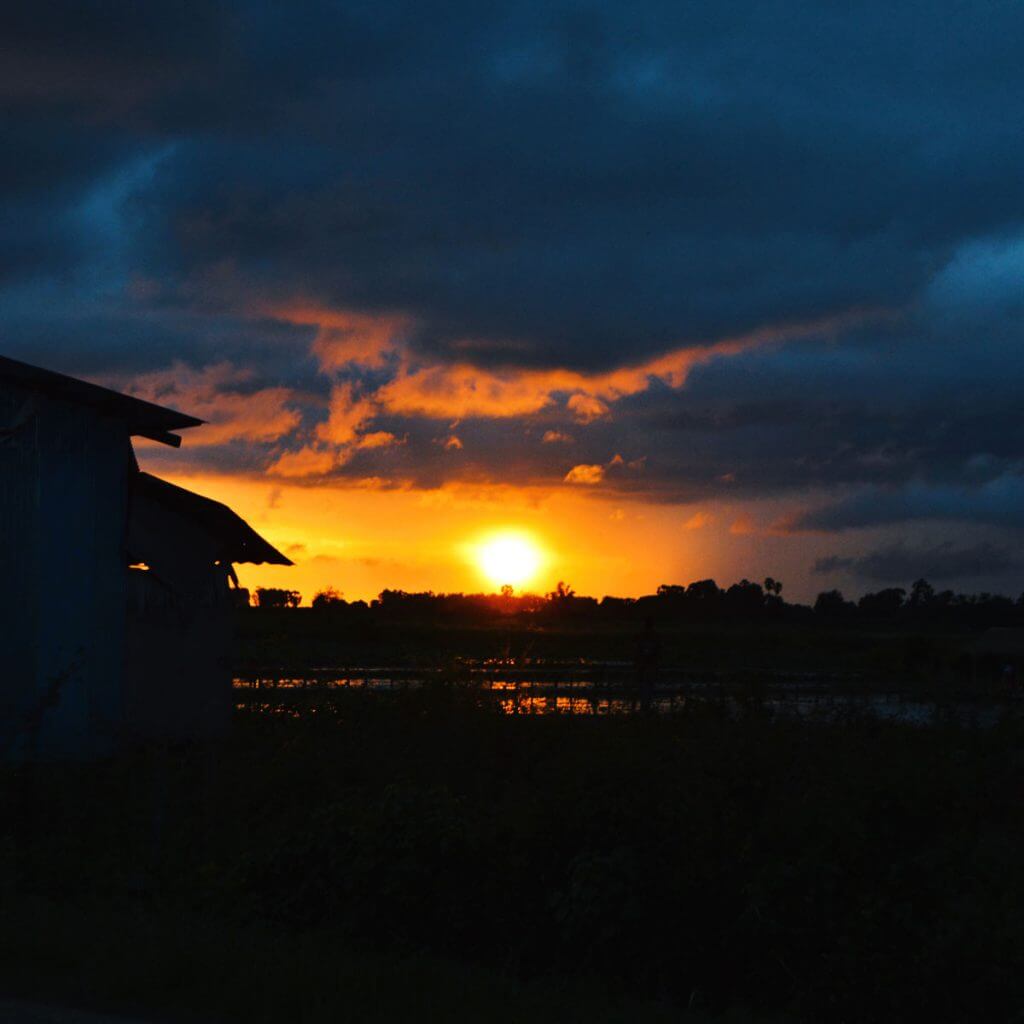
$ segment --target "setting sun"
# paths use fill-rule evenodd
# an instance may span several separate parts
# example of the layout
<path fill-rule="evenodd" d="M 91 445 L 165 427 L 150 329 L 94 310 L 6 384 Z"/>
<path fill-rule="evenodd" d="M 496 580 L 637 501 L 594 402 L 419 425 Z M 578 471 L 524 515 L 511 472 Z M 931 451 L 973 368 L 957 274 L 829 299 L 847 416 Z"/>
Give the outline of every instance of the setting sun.
<path fill-rule="evenodd" d="M 490 583 L 497 587 L 507 585 L 521 587 L 531 581 L 537 573 L 544 559 L 541 549 L 530 535 L 522 531 L 509 530 L 490 535 L 479 542 L 473 549 L 473 556 L 479 570 Z"/>

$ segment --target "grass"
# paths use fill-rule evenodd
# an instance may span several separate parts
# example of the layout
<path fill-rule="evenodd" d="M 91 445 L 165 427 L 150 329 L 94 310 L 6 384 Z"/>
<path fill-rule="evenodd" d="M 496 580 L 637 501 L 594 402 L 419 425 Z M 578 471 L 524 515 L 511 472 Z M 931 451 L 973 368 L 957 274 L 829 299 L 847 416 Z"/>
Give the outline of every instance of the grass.
<path fill-rule="evenodd" d="M 391 955 L 354 950 L 328 932 L 298 936 L 275 929 L 227 927 L 206 915 L 167 908 L 113 909 L 94 903 L 58 904 L 38 897 L 6 902 L 0 945 L 0 981 L 7 993 L 52 1003 L 134 1015 L 150 1020 L 226 1021 L 309 1024 L 333 1024 L 345 1020 L 364 1022 L 431 1022 L 492 1021 L 502 1024 L 585 1021 L 589 1024 L 662 1024 L 680 1019 L 670 1008 L 634 1000 L 610 999 L 598 986 L 577 981 L 523 983 L 495 970 L 424 954 Z M 687 1013 L 685 1020 L 702 1024 L 704 1017 Z"/>
<path fill-rule="evenodd" d="M 58 992 L 230 1019 L 320 1019 L 658 1020 L 734 1014 L 734 1018 L 869 1021 L 927 1016 L 937 1021 L 1010 1020 L 1024 1002 L 1024 727 L 1012 718 L 984 732 L 949 723 L 925 729 L 852 717 L 839 723 L 774 720 L 754 701 L 738 716 L 707 704 L 669 716 L 505 717 L 455 687 L 392 694 L 336 693 L 331 702 L 286 713 L 240 713 L 232 740 L 216 751 L 139 751 L 103 765 L 6 770 L 0 819 L 10 830 L 0 848 L 2 979 Z"/>

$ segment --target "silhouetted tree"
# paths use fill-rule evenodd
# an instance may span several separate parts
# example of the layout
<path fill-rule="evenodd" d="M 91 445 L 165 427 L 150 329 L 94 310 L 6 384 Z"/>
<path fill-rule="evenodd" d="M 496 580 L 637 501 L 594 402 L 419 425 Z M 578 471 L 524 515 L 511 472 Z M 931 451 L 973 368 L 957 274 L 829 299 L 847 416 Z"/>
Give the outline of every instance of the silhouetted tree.
<path fill-rule="evenodd" d="M 845 600 L 842 593 L 837 589 L 819 593 L 814 604 L 814 613 L 824 617 L 832 617 L 836 618 L 856 613 L 858 607 L 851 601 Z"/>
<path fill-rule="evenodd" d="M 255 595 L 256 604 L 261 608 L 297 608 L 301 602 L 301 594 L 297 591 L 278 588 L 261 588 L 256 588 Z"/>
<path fill-rule="evenodd" d="M 907 592 L 902 588 L 887 588 L 875 593 L 864 594 L 858 602 L 858 608 L 864 615 L 874 617 L 892 617 L 901 610 Z"/>
<path fill-rule="evenodd" d="M 500 619 L 505 627 L 513 615 L 526 625 L 532 618 L 540 622 L 606 623 L 616 621 L 639 623 L 651 615 L 666 624 L 725 622 L 736 623 L 775 621 L 792 623 L 834 620 L 890 623 L 921 628 L 981 629 L 996 626 L 1024 626 L 1024 594 L 1017 600 L 989 593 L 963 594 L 947 590 L 936 592 L 925 579 L 917 579 L 909 589 L 889 588 L 864 595 L 857 604 L 845 599 L 839 590 L 820 592 L 812 608 L 784 601 L 781 581 L 767 576 L 762 585 L 745 578 L 722 590 L 712 578 L 686 584 L 661 584 L 654 593 L 635 598 L 604 597 L 601 601 L 577 594 L 571 585 L 562 580 L 547 595 L 517 594 L 508 586 L 499 593 L 477 594 L 420 592 L 385 589 L 369 606 L 364 601 L 348 602 L 331 586 L 317 592 L 312 602 L 313 609 L 332 609 L 332 616 L 348 616 L 361 622 L 380 620 L 387 622 L 460 623 L 479 627 Z M 260 608 L 296 608 L 302 600 L 299 592 L 274 588 L 258 588 L 252 597 Z"/>
<path fill-rule="evenodd" d="M 724 601 L 730 616 L 738 618 L 755 617 L 764 609 L 765 594 L 760 585 L 744 579 L 729 587 L 725 594 Z"/>
<path fill-rule="evenodd" d="M 720 598 L 722 593 L 713 578 L 691 582 L 686 589 L 687 598 L 691 601 L 706 604 L 716 604 Z"/>
<path fill-rule="evenodd" d="M 916 580 L 912 585 L 907 602 L 908 607 L 919 609 L 931 604 L 935 597 L 935 593 L 934 589 L 924 578 Z"/>
<path fill-rule="evenodd" d="M 565 602 L 576 596 L 573 588 L 568 584 L 562 581 L 558 581 L 554 590 L 546 595 L 546 599 L 550 602 Z"/>
<path fill-rule="evenodd" d="M 317 593 L 312 600 L 311 605 L 314 609 L 320 609 L 337 608 L 345 606 L 345 602 L 341 593 L 333 587 L 329 586 Z"/>

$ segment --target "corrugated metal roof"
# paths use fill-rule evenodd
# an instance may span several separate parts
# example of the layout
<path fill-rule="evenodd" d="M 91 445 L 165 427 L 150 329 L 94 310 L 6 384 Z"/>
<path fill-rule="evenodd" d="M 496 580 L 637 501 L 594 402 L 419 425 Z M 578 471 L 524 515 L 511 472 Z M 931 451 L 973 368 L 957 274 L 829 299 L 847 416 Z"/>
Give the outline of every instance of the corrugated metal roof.
<path fill-rule="evenodd" d="M 226 505 L 177 486 L 144 472 L 139 472 L 133 476 L 131 484 L 133 513 L 130 519 L 129 536 L 130 559 L 149 562 L 153 556 L 146 549 L 145 535 L 149 536 L 149 544 L 163 548 L 176 542 L 176 538 L 165 536 L 168 530 L 175 532 L 164 518 L 143 524 L 133 522 L 142 509 L 155 506 L 199 528 L 209 543 L 207 549 L 213 560 L 236 563 L 266 563 L 292 566 L 291 561 L 272 546 Z M 189 549 L 197 549 L 194 537 L 187 539 Z M 140 536 L 136 542 L 132 538 L 136 525 Z"/>
<path fill-rule="evenodd" d="M 63 400 L 86 406 L 124 421 L 127 433 L 178 447 L 182 439 L 170 432 L 201 425 L 204 421 L 189 415 L 62 374 L 6 357 L 0 355 L 0 380 L 7 379 L 26 387 Z"/>

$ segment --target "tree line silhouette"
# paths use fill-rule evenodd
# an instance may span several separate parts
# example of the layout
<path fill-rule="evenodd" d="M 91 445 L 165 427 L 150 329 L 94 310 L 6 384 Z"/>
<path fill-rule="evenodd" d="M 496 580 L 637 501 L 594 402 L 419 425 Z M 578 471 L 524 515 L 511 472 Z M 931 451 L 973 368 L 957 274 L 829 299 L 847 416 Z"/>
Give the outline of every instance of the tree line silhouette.
<path fill-rule="evenodd" d="M 579 594 L 563 580 L 548 594 L 515 594 L 510 586 L 497 593 L 458 593 L 412 592 L 386 588 L 372 601 L 347 601 L 341 592 L 330 586 L 316 593 L 311 602 L 312 610 L 320 614 L 385 621 L 468 624 L 510 617 L 533 623 L 655 619 L 660 624 L 695 622 L 738 623 L 773 622 L 961 627 L 1024 626 L 1024 593 L 1016 599 L 991 593 L 968 594 L 936 589 L 926 580 L 918 579 L 908 588 L 892 587 L 864 594 L 858 601 L 848 600 L 837 588 L 819 593 L 812 606 L 788 602 L 782 597 L 783 583 L 769 576 L 761 584 L 744 579 L 722 588 L 711 578 L 684 584 L 662 584 L 654 594 L 633 598 L 606 596 L 600 599 Z M 253 597 L 258 609 L 297 609 L 302 602 L 299 591 L 259 587 Z"/>

